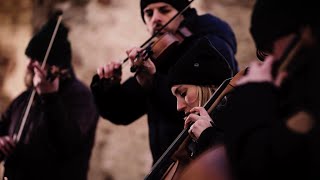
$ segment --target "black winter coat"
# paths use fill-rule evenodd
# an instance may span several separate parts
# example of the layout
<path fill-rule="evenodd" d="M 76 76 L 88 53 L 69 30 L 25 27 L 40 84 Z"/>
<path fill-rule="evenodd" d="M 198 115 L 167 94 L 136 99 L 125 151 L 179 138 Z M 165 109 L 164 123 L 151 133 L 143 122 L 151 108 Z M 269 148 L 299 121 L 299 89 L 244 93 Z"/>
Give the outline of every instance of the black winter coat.
<path fill-rule="evenodd" d="M 91 152 L 93 146 L 98 115 L 92 95 L 87 87 L 78 80 L 73 78 L 60 83 L 60 88 L 58 93 L 45 94 L 40 96 L 36 95 L 27 120 L 25 132 L 16 147 L 13 153 L 5 160 L 5 176 L 11 180 L 24 180 L 28 179 L 37 180 L 65 180 L 86 180 Z M 0 126 L 0 135 L 12 135 L 16 126 L 22 115 L 30 96 L 31 90 L 26 90 L 15 99 L 1 117 Z"/>
<path fill-rule="evenodd" d="M 225 136 L 225 141 L 230 162 L 234 177 L 239 180 L 256 179 L 319 179 L 320 155 L 319 156 L 320 146 L 320 98 L 319 94 L 320 88 L 315 82 L 318 75 L 319 61 L 318 54 L 320 46 L 313 49 L 301 52 L 302 59 L 297 58 L 290 63 L 288 76 L 279 89 L 267 82 L 261 83 L 250 83 L 237 87 L 232 96 L 231 104 L 224 128 Z M 300 122 L 311 120 L 312 124 L 310 130 L 303 132 L 298 131 L 288 128 L 288 122 L 294 118 L 300 119 Z M 299 111 L 309 114 L 309 118 L 302 118 L 296 115 Z"/>

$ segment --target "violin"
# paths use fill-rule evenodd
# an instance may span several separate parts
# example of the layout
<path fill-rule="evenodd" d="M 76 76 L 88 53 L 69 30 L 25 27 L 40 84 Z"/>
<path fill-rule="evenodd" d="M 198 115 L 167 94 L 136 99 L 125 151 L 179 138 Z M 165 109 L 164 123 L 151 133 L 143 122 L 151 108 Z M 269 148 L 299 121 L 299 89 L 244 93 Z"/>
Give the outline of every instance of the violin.
<path fill-rule="evenodd" d="M 154 165 L 150 171 L 145 178 L 145 180 L 158 179 L 178 179 L 184 170 L 187 165 L 194 160 L 188 154 L 187 147 L 191 143 L 192 139 L 188 132 L 191 125 L 189 127 L 185 128 L 177 137 L 158 160 Z M 203 107 L 208 111 L 208 113 L 212 112 L 219 104 L 224 97 L 230 92 L 234 89 L 236 81 L 246 72 L 246 69 L 241 71 L 232 78 L 229 78 L 223 81 L 221 84 L 210 98 Z M 185 156 L 186 153 L 188 156 Z"/>
<path fill-rule="evenodd" d="M 175 33 L 167 32 L 158 37 L 155 37 L 153 41 L 151 41 L 145 49 L 148 56 L 144 59 L 149 58 L 154 62 L 156 67 L 157 67 L 163 62 L 165 57 L 169 54 L 174 51 L 175 48 L 183 42 L 185 38 L 189 37 L 193 34 L 192 33 L 189 29 L 185 27 L 180 27 Z M 141 61 L 137 61 L 131 68 L 130 70 L 131 72 L 135 72 L 142 63 Z"/>

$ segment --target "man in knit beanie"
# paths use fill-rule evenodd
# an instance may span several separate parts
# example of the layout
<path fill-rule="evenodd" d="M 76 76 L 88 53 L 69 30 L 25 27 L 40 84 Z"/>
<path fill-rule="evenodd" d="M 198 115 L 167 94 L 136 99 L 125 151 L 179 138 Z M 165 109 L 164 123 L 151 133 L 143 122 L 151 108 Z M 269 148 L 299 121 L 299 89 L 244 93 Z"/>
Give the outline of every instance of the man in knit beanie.
<path fill-rule="evenodd" d="M 59 27 L 51 48 L 50 53 L 47 60 L 47 65 L 55 65 L 62 68 L 71 68 L 71 45 L 68 39 L 68 34 L 69 30 L 62 22 Z M 25 54 L 31 59 L 36 60 L 39 62 L 43 62 L 44 58 L 52 36 L 55 27 L 57 23 L 57 19 L 53 18 L 44 25 L 40 31 L 35 34 L 29 42 L 25 51 Z M 55 16 L 59 15 L 57 13 Z"/>
<path fill-rule="evenodd" d="M 27 89 L 14 99 L 7 109 L 2 115 L 0 121 L 0 154 L 1 158 L 5 159 L 5 169 L 4 176 L 11 180 L 23 180 L 27 179 L 40 180 L 54 180 L 58 179 L 63 180 L 75 179 L 80 180 L 86 180 L 91 152 L 93 146 L 96 126 L 97 121 L 99 117 L 94 102 L 91 92 L 82 82 L 78 80 L 73 72 L 71 61 L 71 47 L 68 38 L 68 29 L 62 24 L 60 24 L 45 66 L 42 70 L 41 63 L 42 63 L 54 30 L 57 23 L 57 16 L 54 16 L 32 37 L 26 49 L 26 55 L 30 58 L 27 67 L 27 71 L 30 76 L 29 83 Z M 31 105 L 29 111 L 26 111 L 27 105 Z M 23 117 L 28 117 L 23 121 L 26 123 L 22 123 Z M 30 95 L 35 92 L 34 96 Z M 58 70 L 54 72 L 50 71 Z"/>
<path fill-rule="evenodd" d="M 150 35 L 158 34 L 157 38 L 166 33 L 176 34 L 179 30 L 183 28 L 189 32 L 183 35 L 183 41 L 166 53 L 165 57 L 158 59 L 153 59 L 147 58 L 153 53 L 143 48 L 135 47 L 126 51 L 130 61 L 136 64 L 136 59 L 138 56 L 139 67 L 134 76 L 130 78 L 121 84 L 121 64 L 116 62 L 112 62 L 104 66 L 97 68 L 97 73 L 93 78 L 91 84 L 91 88 L 96 100 L 100 115 L 104 118 L 116 124 L 130 124 L 146 114 L 148 115 L 149 138 L 149 142 L 153 159 L 153 164 L 162 155 L 183 128 L 182 115 L 176 111 L 176 101 L 170 90 L 168 83 L 168 70 L 176 63 L 178 59 L 190 49 L 197 39 L 206 36 L 210 41 L 225 58 L 230 67 L 230 74 L 234 74 L 239 70 L 235 56 L 237 49 L 235 36 L 233 31 L 227 22 L 211 14 L 198 15 L 196 9 L 189 7 L 190 3 L 188 0 L 140 0 L 140 13 L 147 30 Z M 178 16 L 165 27 L 164 26 L 168 22 L 178 13 L 186 9 L 182 14 Z M 126 113 L 117 113 L 121 109 Z M 145 57 L 145 61 L 141 61 L 141 57 Z"/>
<path fill-rule="evenodd" d="M 62 78 L 73 76 L 73 70 L 71 62 L 72 56 L 71 48 L 71 44 L 68 38 L 68 34 L 69 30 L 62 22 L 59 26 L 54 40 L 47 59 L 46 64 L 48 71 L 47 70 L 48 75 L 48 79 L 53 78 L 53 74 L 63 72 Z M 40 64 L 44 61 L 45 55 L 49 46 L 50 41 L 53 34 L 54 29 L 57 23 L 57 17 L 62 13 L 58 11 L 39 31 L 32 37 L 27 46 L 24 54 L 28 57 L 30 69 L 27 70 L 25 78 L 25 82 L 27 86 L 31 87 L 33 83 L 32 81 L 34 74 L 32 67 L 32 63 L 37 62 Z"/>

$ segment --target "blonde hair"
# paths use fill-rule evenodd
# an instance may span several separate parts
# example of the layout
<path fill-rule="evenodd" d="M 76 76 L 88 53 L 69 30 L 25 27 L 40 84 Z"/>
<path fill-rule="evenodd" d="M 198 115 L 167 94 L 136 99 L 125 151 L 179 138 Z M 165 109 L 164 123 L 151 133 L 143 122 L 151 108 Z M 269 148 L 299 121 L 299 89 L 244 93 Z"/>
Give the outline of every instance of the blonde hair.
<path fill-rule="evenodd" d="M 213 94 L 217 88 L 216 86 L 212 85 L 208 86 L 197 86 L 198 96 L 199 108 L 200 106 L 202 107 L 209 99 Z"/>

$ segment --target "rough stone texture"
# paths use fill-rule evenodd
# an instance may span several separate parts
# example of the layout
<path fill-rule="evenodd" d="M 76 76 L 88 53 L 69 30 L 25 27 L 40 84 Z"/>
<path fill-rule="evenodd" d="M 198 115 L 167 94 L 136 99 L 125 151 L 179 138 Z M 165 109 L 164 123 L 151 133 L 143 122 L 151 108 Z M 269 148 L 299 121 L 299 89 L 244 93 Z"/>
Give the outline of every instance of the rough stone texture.
<path fill-rule="evenodd" d="M 149 37 L 140 17 L 139 4 L 139 0 L 83 0 L 77 4 L 77 0 L 69 1 L 63 1 L 55 6 L 65 10 L 64 16 L 64 20 L 70 28 L 70 39 L 72 43 L 73 57 L 73 63 L 79 78 L 89 85 L 91 78 L 95 73 L 95 69 L 111 60 L 117 60 L 121 61 L 126 57 L 125 50 L 134 46 L 139 46 Z M 89 180 L 141 180 L 149 170 L 151 165 L 151 157 L 148 144 L 148 130 L 145 115 L 141 119 L 128 126 L 116 126 L 105 120 L 100 119 L 96 135 L 96 139 L 90 164 Z M 34 9 L 31 0 L 12 0 L 8 1 L 0 1 L 0 86 L 1 90 L 0 109 L 2 111 L 9 101 L 20 93 L 24 89 L 23 76 L 25 71 L 26 59 L 24 55 L 24 51 L 32 33 L 32 26 L 35 22 L 31 21 Z M 244 69 L 251 61 L 255 59 L 255 51 L 253 42 L 249 34 L 249 22 L 253 0 L 248 1 L 244 0 L 198 0 L 193 2 L 192 6 L 199 8 L 199 14 L 210 12 L 226 20 L 235 31 L 238 42 L 238 50 L 237 57 L 241 69 Z M 123 68 L 125 78 L 123 80 L 132 75 L 129 71 L 128 65 Z"/>

